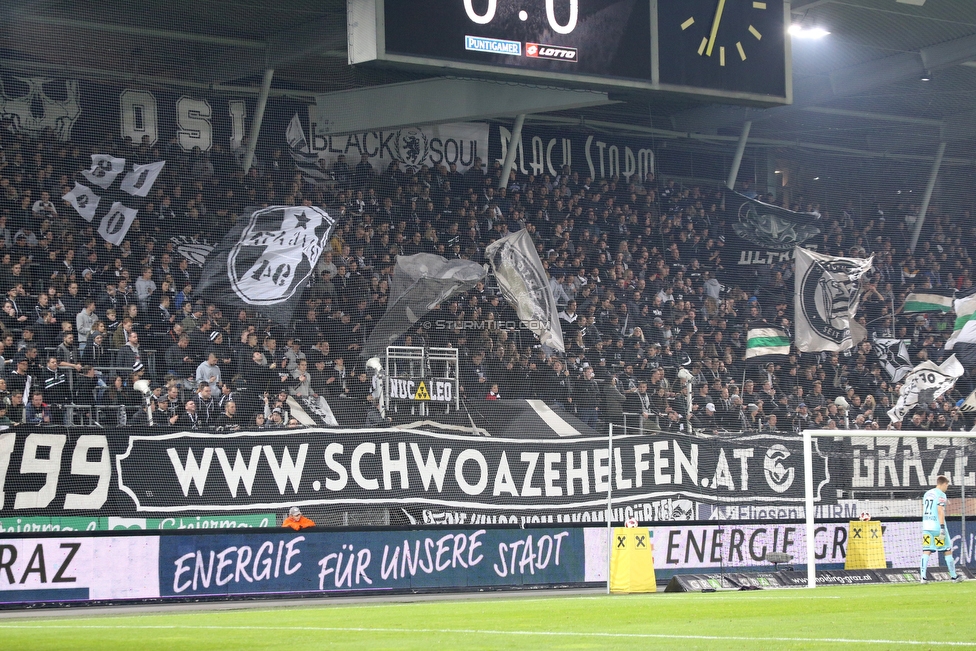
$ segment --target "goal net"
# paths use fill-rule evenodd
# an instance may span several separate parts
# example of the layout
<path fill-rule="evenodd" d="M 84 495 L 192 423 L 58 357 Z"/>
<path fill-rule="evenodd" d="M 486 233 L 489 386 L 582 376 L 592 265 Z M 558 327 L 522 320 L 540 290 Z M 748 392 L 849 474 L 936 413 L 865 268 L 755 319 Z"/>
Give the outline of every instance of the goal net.
<path fill-rule="evenodd" d="M 801 557 L 792 560 L 798 565 L 806 565 L 808 588 L 823 582 L 832 569 L 840 569 L 830 547 L 845 543 L 844 555 L 848 569 L 909 570 L 889 576 L 888 580 L 916 581 L 922 547 L 921 515 L 923 494 L 934 485 L 941 474 L 950 480 L 946 513 L 951 547 L 958 567 L 970 565 L 972 558 L 972 526 L 967 530 L 965 497 L 976 494 L 976 473 L 967 468 L 968 457 L 976 448 L 976 433 L 918 431 L 894 431 L 867 437 L 863 431 L 841 430 L 808 430 L 803 432 L 804 480 L 804 544 L 798 546 Z M 857 514 L 846 528 L 822 505 L 826 503 L 857 504 Z M 944 560 L 934 553 L 929 562 L 930 574 L 944 568 Z M 833 474 L 825 479 L 816 469 L 824 464 Z"/>

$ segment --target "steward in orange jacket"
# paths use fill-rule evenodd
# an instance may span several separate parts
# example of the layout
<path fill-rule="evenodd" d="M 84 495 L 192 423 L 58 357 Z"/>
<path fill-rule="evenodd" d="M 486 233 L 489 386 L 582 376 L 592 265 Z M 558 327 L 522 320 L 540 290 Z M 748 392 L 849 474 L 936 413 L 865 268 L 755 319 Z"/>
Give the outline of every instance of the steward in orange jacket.
<path fill-rule="evenodd" d="M 298 507 L 292 507 L 289 512 L 289 514 L 284 520 L 283 527 L 292 529 L 296 531 L 315 526 L 315 523 L 310 518 L 304 517 Z"/>

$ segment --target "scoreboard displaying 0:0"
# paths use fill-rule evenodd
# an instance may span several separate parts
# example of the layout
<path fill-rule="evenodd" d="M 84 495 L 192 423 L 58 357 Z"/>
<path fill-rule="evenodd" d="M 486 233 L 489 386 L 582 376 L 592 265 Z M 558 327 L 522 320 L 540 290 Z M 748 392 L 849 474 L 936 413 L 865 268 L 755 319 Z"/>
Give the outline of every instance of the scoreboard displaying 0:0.
<path fill-rule="evenodd" d="M 517 77 L 536 84 L 541 80 L 578 86 L 670 91 L 772 105 L 792 102 L 788 26 L 789 2 L 777 0 L 348 0 L 349 63 L 384 62 L 441 72 L 451 69 Z"/>

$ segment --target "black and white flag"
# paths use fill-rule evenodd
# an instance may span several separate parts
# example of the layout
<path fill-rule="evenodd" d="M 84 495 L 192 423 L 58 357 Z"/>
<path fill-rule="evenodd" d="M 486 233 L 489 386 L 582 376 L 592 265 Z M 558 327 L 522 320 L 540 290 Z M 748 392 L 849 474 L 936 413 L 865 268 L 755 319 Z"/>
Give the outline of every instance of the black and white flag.
<path fill-rule="evenodd" d="M 879 359 L 882 367 L 892 382 L 900 382 L 912 369 L 911 360 L 904 339 L 874 338 L 872 346 L 875 353 Z"/>
<path fill-rule="evenodd" d="M 254 308 L 282 325 L 289 323 L 332 231 L 335 222 L 324 210 L 314 207 L 273 206 L 265 208 L 251 208 L 238 221 L 206 260 L 196 294 L 216 303 L 238 309 L 245 307 Z"/>
<path fill-rule="evenodd" d="M 523 229 L 489 244 L 485 250 L 485 258 L 491 265 L 503 295 L 514 308 L 522 324 L 538 336 L 542 345 L 565 353 L 565 347 L 558 312 L 548 276 L 529 233 Z"/>
<path fill-rule="evenodd" d="M 401 336 L 413 327 L 428 312 L 451 297 L 472 288 L 486 277 L 485 267 L 468 260 L 448 260 L 437 255 L 422 253 L 408 256 L 398 256 L 390 288 L 390 301 L 386 311 L 372 331 L 363 351 L 364 356 L 369 357 L 381 354 Z M 430 327 L 440 327 L 439 323 Z"/>
<path fill-rule="evenodd" d="M 203 267 L 208 256 L 212 253 L 214 246 L 204 237 L 195 237 L 183 235 L 174 235 L 168 240 L 173 246 L 177 255 L 176 260 L 178 261 L 182 258 L 187 260 L 190 265 L 198 267 Z"/>
<path fill-rule="evenodd" d="M 972 413 L 976 412 L 976 389 L 967 396 L 967 398 L 959 400 L 956 406 L 960 408 L 960 411 L 967 413 Z"/>
<path fill-rule="evenodd" d="M 310 153 L 303 127 L 297 113 L 292 119 L 286 131 L 286 139 L 289 147 L 288 151 L 297 168 L 302 173 L 304 181 L 311 185 L 316 186 L 324 185 L 331 180 L 330 175 L 319 167 L 319 156 L 315 152 Z"/>
<path fill-rule="evenodd" d="M 97 232 L 107 241 L 115 245 L 121 244 L 163 169 L 166 161 L 144 164 L 128 164 L 125 159 L 105 154 L 92 154 L 92 168 L 80 173 L 80 180 L 76 180 L 73 188 L 61 198 L 74 207 L 80 216 L 90 223 L 100 216 Z"/>
<path fill-rule="evenodd" d="M 725 204 L 726 214 L 735 216 L 732 222 L 732 230 L 735 235 L 748 244 L 750 248 L 762 251 L 788 251 L 796 246 L 801 246 L 822 232 L 821 218 L 818 213 L 796 212 L 759 201 L 730 190 L 725 193 Z"/>
<path fill-rule="evenodd" d="M 859 279 L 872 268 L 873 258 L 865 259 L 829 256 L 797 247 L 794 254 L 796 267 L 795 286 L 795 345 L 800 352 L 841 351 L 851 348 L 865 337 L 864 329 L 854 320 L 860 297 Z"/>
<path fill-rule="evenodd" d="M 936 364 L 928 359 L 917 366 L 906 376 L 896 405 L 887 412 L 893 422 L 902 422 L 903 418 L 913 410 L 917 404 L 930 402 L 937 399 L 953 387 L 957 379 L 963 375 L 965 371 L 961 363 L 952 355 L 941 364 Z"/>

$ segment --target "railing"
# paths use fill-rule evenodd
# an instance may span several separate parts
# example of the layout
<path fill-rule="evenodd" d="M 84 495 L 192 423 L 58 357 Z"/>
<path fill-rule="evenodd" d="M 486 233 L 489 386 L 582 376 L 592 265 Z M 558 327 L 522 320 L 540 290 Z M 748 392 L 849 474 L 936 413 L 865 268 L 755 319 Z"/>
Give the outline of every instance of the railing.
<path fill-rule="evenodd" d="M 140 353 L 144 354 L 143 359 L 147 374 L 151 377 L 156 377 L 156 354 L 158 351 L 154 349 L 140 348 Z M 131 367 L 110 365 L 103 366 L 92 366 L 95 370 L 103 374 L 127 376 L 132 373 Z M 64 372 L 68 379 L 69 385 L 72 395 L 74 394 L 74 387 L 75 369 L 66 369 Z M 45 363 L 47 357 L 56 356 L 57 347 L 44 347 L 45 357 Z M 111 353 L 113 358 L 117 355 L 120 349 L 106 349 Z M 72 363 L 81 363 L 80 360 Z"/>
<path fill-rule="evenodd" d="M 86 404 L 69 403 L 57 405 L 51 405 L 60 411 L 56 414 L 52 414 L 51 422 L 46 426 L 75 428 L 80 427 L 100 427 L 107 428 L 124 427 L 130 424 L 132 419 L 141 411 L 145 410 L 145 406 L 136 406 L 101 404 Z M 124 424 L 119 422 L 119 415 L 121 411 L 125 411 L 126 415 Z"/>

